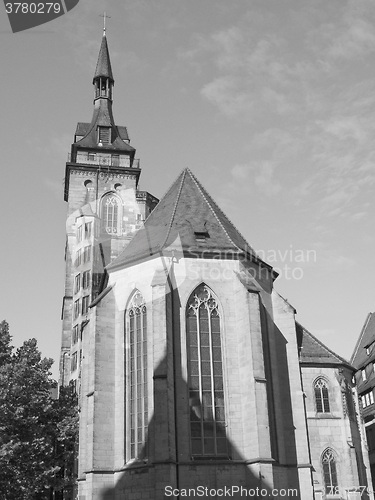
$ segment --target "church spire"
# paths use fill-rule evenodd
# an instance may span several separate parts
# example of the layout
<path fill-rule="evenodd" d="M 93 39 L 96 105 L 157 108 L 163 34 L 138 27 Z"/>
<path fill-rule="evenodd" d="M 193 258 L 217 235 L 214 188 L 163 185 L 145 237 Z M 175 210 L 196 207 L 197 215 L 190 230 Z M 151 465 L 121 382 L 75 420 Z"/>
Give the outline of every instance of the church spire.
<path fill-rule="evenodd" d="M 95 100 L 97 99 L 104 98 L 112 100 L 112 89 L 114 84 L 114 80 L 111 65 L 107 41 L 106 33 L 104 27 L 103 33 L 102 40 L 97 63 L 93 81 L 95 88 Z"/>
<path fill-rule="evenodd" d="M 127 157 L 130 164 L 132 164 L 136 150 L 128 144 L 130 142 L 126 127 L 118 127 L 115 123 L 112 110 L 113 102 L 113 90 L 114 80 L 111 65 L 106 34 L 104 29 L 97 62 L 93 79 L 93 83 L 95 88 L 94 107 L 91 123 L 80 123 L 75 134 L 75 141 L 72 147 L 72 157 L 75 162 L 78 150 L 85 150 L 85 154 L 90 150 L 96 152 L 101 151 L 101 155 L 105 151 L 110 151 L 116 155 L 125 155 L 122 160 Z M 105 161 L 100 157 L 102 162 Z"/>

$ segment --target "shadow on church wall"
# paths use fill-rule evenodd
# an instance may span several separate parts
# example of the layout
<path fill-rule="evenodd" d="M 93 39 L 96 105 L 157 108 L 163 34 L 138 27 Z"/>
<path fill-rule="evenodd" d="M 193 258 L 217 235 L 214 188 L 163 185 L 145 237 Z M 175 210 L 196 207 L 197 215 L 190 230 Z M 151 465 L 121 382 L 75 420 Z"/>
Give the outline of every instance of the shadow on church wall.
<path fill-rule="evenodd" d="M 182 490 L 196 489 L 196 496 L 203 498 L 220 498 L 222 492 L 231 491 L 231 498 L 242 498 L 248 496 L 254 498 L 271 497 L 272 488 L 286 489 L 294 487 L 295 493 L 278 497 L 300 499 L 300 487 L 298 474 L 295 433 L 290 395 L 289 376 L 286 348 L 287 341 L 275 325 L 271 339 L 265 339 L 263 345 L 267 376 L 271 381 L 268 391 L 268 398 L 272 456 L 252 457 L 244 457 L 227 437 L 228 456 L 220 458 L 192 458 L 188 451 L 189 417 L 186 410 L 189 405 L 187 400 L 189 391 L 181 371 L 181 349 L 180 300 L 177 288 L 170 282 L 170 291 L 166 298 L 167 336 L 167 351 L 164 358 L 154 371 L 154 413 L 148 428 L 148 437 L 145 448 L 148 461 L 127 464 L 118 474 L 117 484 L 101 493 L 100 500 L 125 500 L 179 498 L 193 495 L 183 494 Z M 180 495 L 172 495 L 172 488 L 180 490 Z M 168 443 L 161 429 L 169 433 Z M 277 353 L 277 358 L 270 356 L 270 352 Z M 247 490 L 247 494 L 240 491 L 241 487 Z M 274 410 L 279 404 L 279 413 Z M 266 321 L 272 321 L 268 315 Z M 199 496 L 197 487 L 201 488 Z M 185 414 L 180 408 L 185 408 Z"/>

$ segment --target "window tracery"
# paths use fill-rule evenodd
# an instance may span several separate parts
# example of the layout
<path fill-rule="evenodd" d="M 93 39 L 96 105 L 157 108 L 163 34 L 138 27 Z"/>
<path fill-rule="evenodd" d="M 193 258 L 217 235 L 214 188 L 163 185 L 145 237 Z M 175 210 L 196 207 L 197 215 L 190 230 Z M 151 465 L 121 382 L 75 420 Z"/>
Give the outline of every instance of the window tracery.
<path fill-rule="evenodd" d="M 336 458 L 334 453 L 332 449 L 328 449 L 323 453 L 322 460 L 323 477 L 324 479 L 325 493 L 329 495 L 335 494 L 338 487 L 337 471 L 336 462 Z"/>
<path fill-rule="evenodd" d="M 316 411 L 319 413 L 329 413 L 330 411 L 329 393 L 328 388 L 328 383 L 322 378 L 320 378 L 315 381 L 314 387 L 316 407 Z"/>
<path fill-rule="evenodd" d="M 102 198 L 101 209 L 101 213 L 102 227 L 104 231 L 108 234 L 113 235 L 121 235 L 121 202 L 117 195 L 110 193 Z"/>
<path fill-rule="evenodd" d="M 193 456 L 227 456 L 226 426 L 224 392 L 221 338 L 221 326 L 219 308 L 217 301 L 208 287 L 202 283 L 192 294 L 188 302 L 186 314 L 187 330 L 188 365 L 188 377 L 189 393 L 191 450 Z"/>
<path fill-rule="evenodd" d="M 147 311 L 144 299 L 140 292 L 136 291 L 131 299 L 127 313 L 127 344 L 128 348 L 127 367 L 127 410 L 129 425 L 128 441 L 129 443 L 127 451 L 130 459 L 144 458 L 146 454 L 145 447 L 147 437 L 148 419 L 147 374 Z"/>

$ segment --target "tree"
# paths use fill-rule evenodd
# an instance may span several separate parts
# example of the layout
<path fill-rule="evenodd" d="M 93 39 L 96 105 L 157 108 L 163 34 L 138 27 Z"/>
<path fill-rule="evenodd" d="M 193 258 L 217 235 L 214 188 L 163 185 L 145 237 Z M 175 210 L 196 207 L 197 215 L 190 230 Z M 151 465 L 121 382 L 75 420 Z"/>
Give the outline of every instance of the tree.
<path fill-rule="evenodd" d="M 52 393 L 56 388 L 56 383 L 51 377 L 50 369 L 53 363 L 52 359 L 42 358 L 35 339 L 27 340 L 15 353 L 12 347 L 8 324 L 3 321 L 0 325 L 0 500 L 49 500 L 52 489 L 62 489 L 66 481 L 66 465 L 74 452 L 77 435 L 77 401 L 73 393 L 67 389 L 63 389 L 61 400 L 52 399 Z"/>

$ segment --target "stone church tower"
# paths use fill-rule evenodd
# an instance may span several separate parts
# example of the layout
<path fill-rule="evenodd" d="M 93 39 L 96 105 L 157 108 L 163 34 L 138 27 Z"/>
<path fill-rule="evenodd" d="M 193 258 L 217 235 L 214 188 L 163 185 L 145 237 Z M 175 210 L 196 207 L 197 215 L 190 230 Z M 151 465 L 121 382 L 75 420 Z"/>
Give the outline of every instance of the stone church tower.
<path fill-rule="evenodd" d="M 366 464 L 350 364 L 335 355 L 295 321 L 295 309 L 274 290 L 275 270 L 260 259 L 189 169 L 182 171 L 160 202 L 149 193 L 137 191 L 140 168 L 125 127 L 116 126 L 112 114 L 113 79 L 106 38 L 104 34 L 93 82 L 95 89 L 94 112 L 91 123 L 79 123 L 66 169 L 65 198 L 68 204 L 66 259 L 66 290 L 64 300 L 60 383 L 73 380 L 80 395 L 79 500 L 156 500 L 194 496 L 217 499 L 221 496 L 310 500 L 317 498 L 370 498 L 365 495 L 344 496 L 344 486 L 367 484 Z"/>
<path fill-rule="evenodd" d="M 79 382 L 83 331 L 88 321 L 89 305 L 96 296 L 100 287 L 104 269 L 121 251 L 155 206 L 158 200 L 147 192 L 138 190 L 138 183 L 141 171 L 139 159 L 135 159 L 136 150 L 130 144 L 127 127 L 115 125 L 112 109 L 114 78 L 112 72 L 106 36 L 104 31 L 93 82 L 94 88 L 94 109 L 91 123 L 78 122 L 70 154 L 66 165 L 64 199 L 68 205 L 65 257 L 66 265 L 65 290 L 62 311 L 63 328 L 60 365 L 60 384 L 65 385 L 71 381 Z"/>

